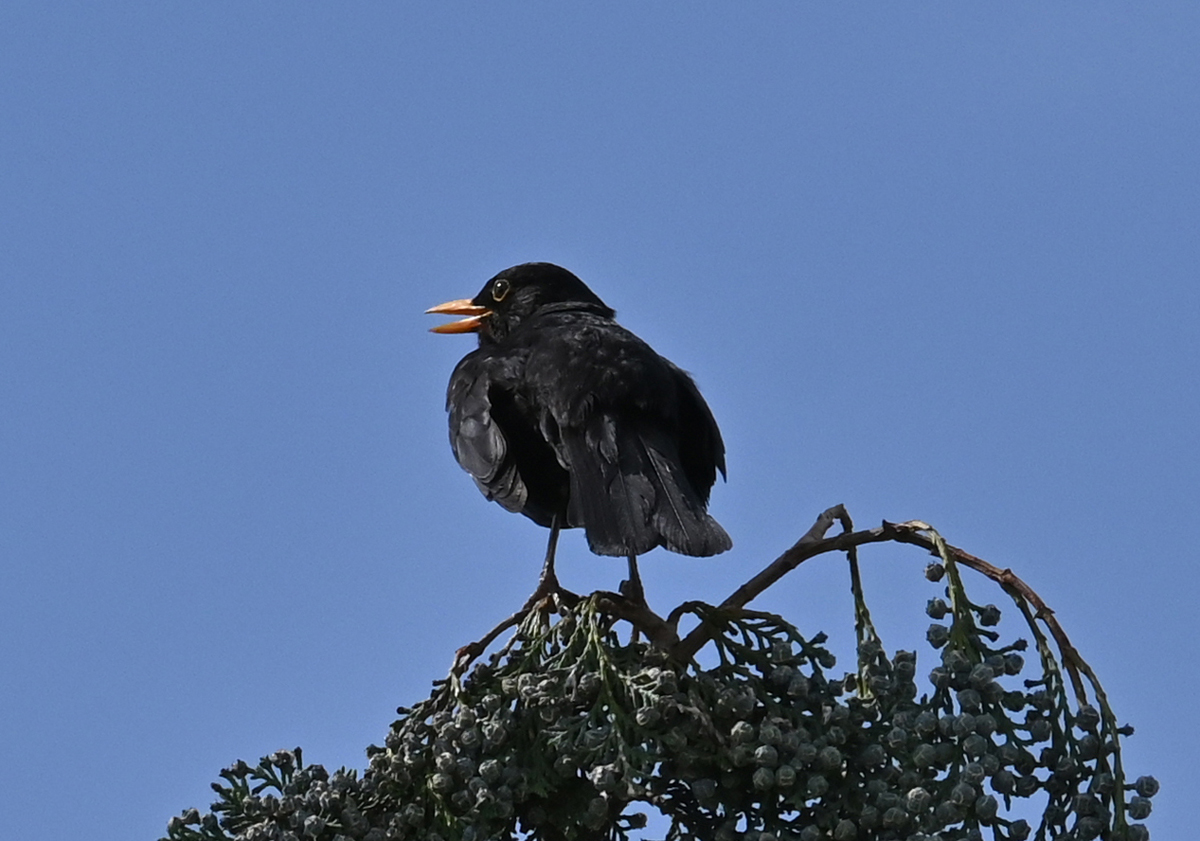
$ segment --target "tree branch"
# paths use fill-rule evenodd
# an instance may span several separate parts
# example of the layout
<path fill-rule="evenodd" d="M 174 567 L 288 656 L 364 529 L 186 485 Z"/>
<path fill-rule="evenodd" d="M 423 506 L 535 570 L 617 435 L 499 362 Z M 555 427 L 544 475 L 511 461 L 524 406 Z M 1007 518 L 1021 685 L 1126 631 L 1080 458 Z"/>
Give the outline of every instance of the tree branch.
<path fill-rule="evenodd" d="M 735 610 L 743 607 L 789 572 L 810 558 L 831 552 L 846 551 L 865 544 L 891 541 L 919 546 L 937 556 L 936 544 L 925 532 L 931 527 L 920 521 L 897 523 L 885 521 L 876 529 L 853 531 L 850 518 L 842 504 L 824 511 L 805 535 L 764 569 L 736 590 L 720 604 L 719 610 Z M 1035 616 L 1045 624 L 1055 641 L 1077 697 L 1085 701 L 1087 696 L 1079 671 L 1087 666 L 1055 617 L 1054 612 L 1032 588 L 1008 568 L 1000 568 L 957 547 L 947 544 L 947 548 L 957 562 L 982 574 L 996 582 L 1011 596 L 1026 600 L 1035 610 Z M 702 623 L 674 647 L 672 654 L 681 659 L 691 659 L 711 638 L 714 630 Z M 824 538 L 825 534 L 835 521 L 841 522 L 846 532 L 831 538 Z"/>
<path fill-rule="evenodd" d="M 717 608 L 721 611 L 737 611 L 805 561 L 830 552 L 849 551 L 866 543 L 895 542 L 919 546 L 937 556 L 937 545 L 927 533 L 931 527 L 920 520 L 894 524 L 885 520 L 879 528 L 854 531 L 851 518 L 843 505 L 838 504 L 821 513 L 812 526 L 795 544 L 729 595 Z M 695 603 L 687 602 L 678 606 L 664 619 L 645 604 L 617 593 L 597 591 L 602 608 L 613 616 L 628 622 L 654 644 L 682 660 L 691 659 L 713 636 L 715 629 L 702 622 L 680 641 L 676 629 L 682 615 L 693 610 Z M 1033 589 L 1009 569 L 1002 569 L 961 549 L 947 544 L 947 548 L 957 562 L 995 581 L 1014 599 L 1023 599 L 1035 609 L 1035 618 L 1044 623 L 1057 644 L 1077 697 L 1083 700 L 1087 698 L 1080 672 L 1087 667 L 1049 607 Z M 502 622 L 480 640 L 463 647 L 456 654 L 452 675 L 462 675 L 473 660 L 482 655 L 502 632 L 519 624 L 532 610 L 546 606 L 544 596 L 573 605 L 580 598 L 556 587 L 550 592 L 538 591 L 523 608 Z M 824 537 L 835 523 L 841 523 L 844 532 L 833 537 Z"/>

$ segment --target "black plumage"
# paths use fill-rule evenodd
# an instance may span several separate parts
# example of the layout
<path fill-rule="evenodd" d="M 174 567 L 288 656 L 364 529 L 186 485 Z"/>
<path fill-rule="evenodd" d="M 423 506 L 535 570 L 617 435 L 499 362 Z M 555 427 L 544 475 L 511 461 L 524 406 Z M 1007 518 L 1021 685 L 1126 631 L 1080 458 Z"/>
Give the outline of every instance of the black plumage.
<path fill-rule="evenodd" d="M 474 299 L 453 301 L 429 311 L 469 316 L 433 329 L 437 332 L 478 332 L 479 347 L 462 359 L 452 374 L 447 394 L 451 444 L 456 457 L 486 497 L 553 530 L 551 552 L 558 527 L 583 527 L 593 553 L 633 557 L 659 546 L 687 555 L 708 556 L 730 549 L 731 539 L 705 509 L 718 470 L 725 475 L 724 447 L 715 419 L 690 377 L 613 320 L 614 312 L 571 272 L 549 263 L 529 263 L 507 269 L 491 279 Z"/>

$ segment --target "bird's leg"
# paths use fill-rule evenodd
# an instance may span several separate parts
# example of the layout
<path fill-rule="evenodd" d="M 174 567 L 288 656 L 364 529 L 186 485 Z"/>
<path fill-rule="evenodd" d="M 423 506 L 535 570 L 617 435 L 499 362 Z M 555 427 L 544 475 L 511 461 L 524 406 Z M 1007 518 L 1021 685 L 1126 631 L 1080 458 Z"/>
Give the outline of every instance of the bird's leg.
<path fill-rule="evenodd" d="M 537 588 L 526 603 L 525 609 L 531 608 L 544 598 L 552 595 L 572 601 L 578 601 L 578 597 L 562 588 L 557 578 L 554 567 L 556 550 L 560 529 L 559 518 L 555 515 L 552 522 L 545 560 Z"/>
<path fill-rule="evenodd" d="M 621 593 L 632 601 L 644 605 L 646 604 L 645 596 L 636 561 L 636 555 L 628 554 L 629 576 L 628 581 L 622 582 L 620 589 Z"/>
<path fill-rule="evenodd" d="M 554 569 L 556 549 L 560 530 L 557 514 L 552 521 L 545 559 L 539 581 L 538 590 L 556 590 L 561 589 Z"/>

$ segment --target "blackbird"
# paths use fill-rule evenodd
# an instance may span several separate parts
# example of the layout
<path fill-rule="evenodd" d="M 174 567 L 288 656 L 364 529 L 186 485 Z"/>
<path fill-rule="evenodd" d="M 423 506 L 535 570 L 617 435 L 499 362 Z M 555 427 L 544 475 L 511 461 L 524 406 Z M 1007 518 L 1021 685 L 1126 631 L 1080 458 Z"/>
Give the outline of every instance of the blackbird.
<path fill-rule="evenodd" d="M 658 546 L 690 556 L 710 556 L 731 548 L 729 535 L 705 510 L 718 469 L 725 475 L 724 446 L 714 416 L 689 376 L 615 321 L 613 311 L 571 271 L 542 261 L 511 267 L 494 276 L 473 299 L 452 300 L 427 311 L 468 317 L 432 328 L 435 333 L 478 333 L 478 347 L 460 360 L 450 379 L 447 396 L 450 440 L 454 455 L 485 496 L 551 530 L 539 593 L 559 587 L 552 568 L 559 529 L 582 527 L 593 553 L 629 558 L 629 595 L 643 599 L 635 557 Z"/>

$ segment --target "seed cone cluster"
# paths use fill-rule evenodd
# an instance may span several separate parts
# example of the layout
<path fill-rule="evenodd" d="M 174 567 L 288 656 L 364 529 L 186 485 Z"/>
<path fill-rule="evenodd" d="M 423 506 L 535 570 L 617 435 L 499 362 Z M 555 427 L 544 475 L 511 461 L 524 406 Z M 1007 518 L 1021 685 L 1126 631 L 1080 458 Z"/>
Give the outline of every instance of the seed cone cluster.
<path fill-rule="evenodd" d="M 998 607 L 970 602 L 952 562 L 945 557 L 925 572 L 943 590 L 925 606 L 933 622 L 925 637 L 935 664 L 922 673 L 915 651 L 887 653 L 873 626 L 855 573 L 857 669 L 838 674 L 822 633 L 808 639 L 779 615 L 690 604 L 683 610 L 712 633 L 700 656 L 683 662 L 621 630 L 598 597 L 528 614 L 508 643 L 465 675 L 438 682 L 429 698 L 401 712 L 364 773 L 303 764 L 300 750 L 278 752 L 253 767 L 240 761 L 222 772 L 212 813 L 189 810 L 168 824 L 169 841 L 482 841 L 486 839 L 622 839 L 656 837 L 726 841 L 874 841 L 934 839 L 1048 839 L 1141 841 L 1158 783 L 1150 776 L 1127 782 L 1121 763 L 1119 738 L 1133 731 L 1118 725 L 1097 683 L 1095 705 L 1068 693 L 1056 653 L 1019 600 L 1035 649 L 1027 665 L 1025 639 L 1000 644 Z"/>

